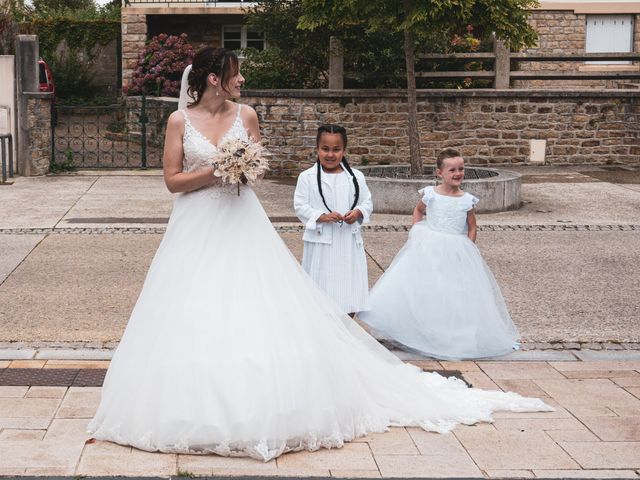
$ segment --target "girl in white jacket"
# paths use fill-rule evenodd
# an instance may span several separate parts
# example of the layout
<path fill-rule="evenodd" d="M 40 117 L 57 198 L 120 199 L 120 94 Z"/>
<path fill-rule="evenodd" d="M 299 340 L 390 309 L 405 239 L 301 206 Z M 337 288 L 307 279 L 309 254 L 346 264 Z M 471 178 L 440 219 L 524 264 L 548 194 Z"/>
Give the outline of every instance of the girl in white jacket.
<path fill-rule="evenodd" d="M 360 228 L 361 224 L 368 223 L 373 208 L 370 193 L 362 173 L 350 167 L 344 155 L 347 144 L 347 135 L 344 127 L 336 125 L 324 125 L 318 128 L 317 139 L 318 160 L 315 165 L 299 174 L 294 197 L 294 206 L 297 217 L 305 224 L 302 266 L 323 290 L 340 305 L 345 312 L 352 315 L 369 309 L 367 262 Z"/>

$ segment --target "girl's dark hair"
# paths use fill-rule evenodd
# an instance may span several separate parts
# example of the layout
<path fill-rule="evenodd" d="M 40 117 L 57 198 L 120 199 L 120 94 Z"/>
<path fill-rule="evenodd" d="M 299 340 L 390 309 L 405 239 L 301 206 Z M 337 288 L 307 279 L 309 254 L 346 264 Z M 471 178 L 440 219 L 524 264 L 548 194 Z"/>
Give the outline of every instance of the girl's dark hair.
<path fill-rule="evenodd" d="M 347 145 L 347 135 L 346 130 L 343 126 L 331 124 L 322 125 L 317 129 L 316 145 L 319 146 L 320 141 L 322 134 L 326 133 L 333 134 L 340 134 L 342 138 L 344 149 Z M 342 163 L 345 168 L 348 172 L 351 175 L 355 190 L 354 200 L 350 210 L 353 210 L 357 204 L 359 199 L 359 185 L 355 176 L 355 175 L 348 162 L 346 156 L 343 156 Z M 317 163 L 317 181 L 318 189 L 324 205 L 329 212 L 332 211 L 327 204 L 322 190 L 321 175 L 321 170 L 322 168 L 319 157 Z"/>
<path fill-rule="evenodd" d="M 459 151 L 455 149 L 451 148 L 444 148 L 438 155 L 436 161 L 437 169 L 441 169 L 445 159 L 451 158 L 462 157 Z"/>
<path fill-rule="evenodd" d="M 237 74 L 239 70 L 239 64 L 237 56 L 233 51 L 222 48 L 204 47 L 195 54 L 192 64 L 192 69 L 188 76 L 188 81 L 189 87 L 187 93 L 193 100 L 188 106 L 197 105 L 202 97 L 207 85 L 207 79 L 210 74 L 215 74 L 219 79 L 221 88 L 228 92 L 227 85 L 229 79 Z"/>

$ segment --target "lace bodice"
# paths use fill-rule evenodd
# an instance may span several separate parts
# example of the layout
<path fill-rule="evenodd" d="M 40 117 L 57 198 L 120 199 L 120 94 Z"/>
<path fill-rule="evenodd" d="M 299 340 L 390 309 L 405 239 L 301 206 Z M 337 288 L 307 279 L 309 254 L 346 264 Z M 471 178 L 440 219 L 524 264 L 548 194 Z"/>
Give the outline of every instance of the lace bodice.
<path fill-rule="evenodd" d="M 206 137 L 191 124 L 187 111 L 181 110 L 185 120 L 185 129 L 183 139 L 183 148 L 184 152 L 183 167 L 183 172 L 190 172 L 205 166 L 209 166 L 214 158 L 217 154 L 218 148 Z M 248 134 L 243 124 L 240 114 L 242 105 L 238 104 L 237 113 L 234 122 L 226 133 L 220 138 L 219 145 L 232 138 L 244 140 L 248 140 Z"/>
<path fill-rule="evenodd" d="M 457 197 L 442 195 L 435 192 L 434 187 L 430 186 L 420 191 L 423 195 L 422 200 L 427 208 L 426 224 L 431 229 L 445 233 L 460 234 L 466 233 L 468 229 L 467 220 L 467 212 L 471 209 L 479 202 L 478 198 L 466 192 L 461 196 Z"/>

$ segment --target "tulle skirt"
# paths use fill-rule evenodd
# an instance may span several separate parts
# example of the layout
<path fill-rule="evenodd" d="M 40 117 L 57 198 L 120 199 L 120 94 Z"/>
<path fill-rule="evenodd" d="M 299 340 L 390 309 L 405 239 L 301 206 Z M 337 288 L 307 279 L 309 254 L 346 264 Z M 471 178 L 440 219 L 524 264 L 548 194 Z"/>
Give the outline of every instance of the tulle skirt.
<path fill-rule="evenodd" d="M 371 310 L 360 315 L 361 319 L 379 333 L 432 357 L 443 359 L 467 359 L 499 356 L 511 352 L 517 345 L 519 334 L 509 314 L 499 287 L 475 244 L 465 234 L 447 234 L 430 229 L 426 222 L 419 222 L 411 230 L 407 242 L 370 292 Z"/>
<path fill-rule="evenodd" d="M 167 230 L 150 268 L 141 293 L 105 379 L 100 406 L 88 429 L 94 437 L 151 451 L 251 456 L 266 461 L 288 451 L 336 447 L 369 432 L 381 432 L 394 425 L 410 425 L 445 433 L 459 423 L 489 421 L 494 410 L 531 411 L 550 410 L 542 401 L 502 392 L 470 389 L 458 379 L 447 379 L 401 362 L 361 329 L 332 302 L 304 272 L 274 229 L 251 188 L 243 188 L 240 197 L 209 189 L 177 197 Z"/>

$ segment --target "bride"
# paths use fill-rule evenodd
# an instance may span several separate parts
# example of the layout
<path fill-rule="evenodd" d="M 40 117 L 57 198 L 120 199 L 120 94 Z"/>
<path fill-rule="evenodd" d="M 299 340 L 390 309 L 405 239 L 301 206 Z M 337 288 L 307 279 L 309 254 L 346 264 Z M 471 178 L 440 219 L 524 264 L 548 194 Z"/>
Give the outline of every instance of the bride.
<path fill-rule="evenodd" d="M 551 411 L 542 401 L 509 393 L 471 389 L 458 379 L 442 377 L 402 362 L 370 337 L 319 289 L 298 264 L 273 227 L 251 187 L 243 185 L 239 197 L 235 186 L 221 185 L 209 165 L 222 141 L 232 138 L 260 140 L 257 114 L 249 107 L 235 103 L 245 78 L 239 73 L 237 56 L 223 49 L 206 48 L 198 51 L 188 76 L 189 94 L 195 101 L 169 116 L 164 155 L 164 179 L 169 190 L 178 194 L 165 235 L 153 261 L 138 300 L 105 379 L 100 406 L 88 429 L 93 437 L 152 451 L 248 456 L 267 461 L 289 451 L 337 447 L 370 432 L 383 432 L 390 426 L 418 426 L 430 431 L 447 432 L 456 425 L 490 421 L 495 410 L 526 411 Z"/>

